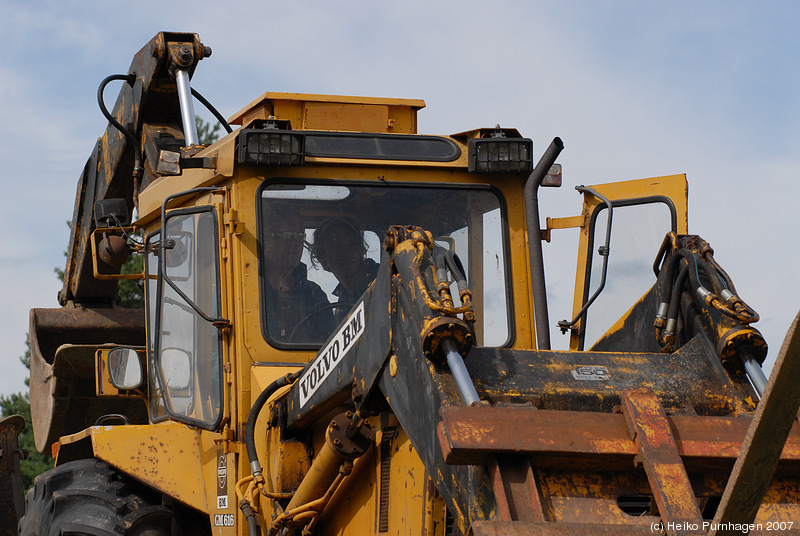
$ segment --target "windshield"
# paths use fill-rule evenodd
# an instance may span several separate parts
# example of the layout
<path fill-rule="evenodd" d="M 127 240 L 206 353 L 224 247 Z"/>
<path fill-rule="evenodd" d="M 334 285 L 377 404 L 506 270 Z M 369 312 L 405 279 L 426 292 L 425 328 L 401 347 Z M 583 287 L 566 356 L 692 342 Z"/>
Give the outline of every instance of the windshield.
<path fill-rule="evenodd" d="M 502 346 L 509 340 L 509 311 L 506 289 L 505 213 L 499 194 L 489 188 L 437 187 L 416 184 L 344 183 L 328 182 L 304 185 L 288 181 L 275 180 L 264 184 L 259 192 L 260 210 L 259 245 L 262 304 L 262 328 L 265 338 L 275 346 L 317 346 L 326 339 L 375 278 L 381 258 L 383 237 L 391 225 L 416 225 L 432 233 L 438 247 L 453 251 L 463 264 L 476 312 L 476 334 L 479 345 Z"/>

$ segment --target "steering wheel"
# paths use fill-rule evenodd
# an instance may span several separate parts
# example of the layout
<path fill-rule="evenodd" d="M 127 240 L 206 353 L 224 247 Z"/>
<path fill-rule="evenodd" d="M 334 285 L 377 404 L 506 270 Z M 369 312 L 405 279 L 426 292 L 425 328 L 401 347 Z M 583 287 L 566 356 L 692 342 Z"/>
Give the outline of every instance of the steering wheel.
<path fill-rule="evenodd" d="M 341 308 L 348 311 L 352 308 L 353 304 L 347 303 L 340 303 L 330 303 L 320 306 L 302 318 L 295 326 L 290 334 L 288 341 L 290 343 L 294 342 L 294 337 L 298 331 L 302 331 L 301 328 L 316 316 L 324 312 L 332 309 Z M 324 336 L 329 336 L 329 333 Z"/>

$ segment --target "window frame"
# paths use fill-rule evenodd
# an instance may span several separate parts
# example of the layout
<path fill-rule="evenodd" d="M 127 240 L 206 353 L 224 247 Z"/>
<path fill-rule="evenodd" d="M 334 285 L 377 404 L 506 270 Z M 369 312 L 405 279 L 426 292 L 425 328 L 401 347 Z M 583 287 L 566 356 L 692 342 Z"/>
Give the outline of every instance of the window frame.
<path fill-rule="evenodd" d="M 318 350 L 323 346 L 324 340 L 320 344 L 298 343 L 287 343 L 275 340 L 270 335 L 268 329 L 267 309 L 265 301 L 265 288 L 266 280 L 263 264 L 263 227 L 262 192 L 271 185 L 280 184 L 295 184 L 299 186 L 313 185 L 351 187 L 409 188 L 418 189 L 423 188 L 439 190 L 484 191 L 490 192 L 497 199 L 500 212 L 500 229 L 503 246 L 503 282 L 505 290 L 505 314 L 507 325 L 507 336 L 505 341 L 488 347 L 493 348 L 507 348 L 512 346 L 516 336 L 514 310 L 514 295 L 510 241 L 509 240 L 508 209 L 505 197 L 500 189 L 493 185 L 484 183 L 445 183 L 406 181 L 377 182 L 368 180 L 323 178 L 303 179 L 283 175 L 266 177 L 256 190 L 255 198 L 257 229 L 256 233 L 258 265 L 260 323 L 263 338 L 271 347 L 281 350 Z"/>
<path fill-rule="evenodd" d="M 213 396 L 215 390 L 220 402 L 215 420 L 211 421 L 192 418 L 183 413 L 174 411 L 169 400 L 168 391 L 160 362 L 164 285 L 168 284 L 160 255 L 153 255 L 151 248 L 158 248 L 159 241 L 153 242 L 153 237 L 160 236 L 163 228 L 165 231 L 170 218 L 207 213 L 211 216 L 211 228 L 213 236 L 207 237 L 213 246 L 209 249 L 214 253 L 213 263 L 215 291 L 214 295 L 216 311 L 221 315 L 222 307 L 221 266 L 219 217 L 215 206 L 202 205 L 194 207 L 173 209 L 167 213 L 160 228 L 148 234 L 144 240 L 148 250 L 145 256 L 146 292 L 148 303 L 146 309 L 148 336 L 148 375 L 150 383 L 155 382 L 150 388 L 149 405 L 150 418 L 153 423 L 170 419 L 208 430 L 218 430 L 225 413 L 224 405 L 223 342 L 222 328 L 213 324 L 216 318 L 209 318 L 205 312 L 201 313 L 195 308 L 194 299 L 190 298 L 192 302 L 185 304 L 196 312 L 194 318 L 210 323 L 216 330 L 216 340 L 217 354 L 216 364 L 212 363 L 209 372 L 216 368 L 217 376 L 216 386 L 212 385 L 208 393 L 201 393 Z M 150 284 L 151 279 L 150 264 L 151 255 L 157 259 L 156 272 L 155 304 L 150 305 Z M 197 251 L 199 240 L 204 239 L 195 233 L 192 240 L 193 252 Z M 197 375 L 197 368 L 192 360 L 191 381 Z M 161 416 L 154 411 L 160 407 L 165 413 Z M 194 278 L 198 272 L 195 265 Z"/>
<path fill-rule="evenodd" d="M 662 204 L 666 206 L 670 215 L 670 228 L 672 232 L 678 232 L 678 218 L 677 209 L 672 199 L 665 195 L 655 195 L 623 199 L 610 199 L 613 209 L 635 206 L 641 206 Z M 596 227 L 599 217 L 608 207 L 606 203 L 602 201 L 593 208 L 589 217 L 587 241 L 587 253 L 594 250 Z M 586 304 L 592 292 L 591 279 L 594 255 L 587 255 L 584 269 L 585 275 L 582 299 L 582 304 Z M 584 313 L 580 320 L 580 328 L 578 342 L 578 350 L 582 352 L 585 348 L 585 341 L 591 306 Z M 611 246 L 613 252 L 613 239 Z"/>

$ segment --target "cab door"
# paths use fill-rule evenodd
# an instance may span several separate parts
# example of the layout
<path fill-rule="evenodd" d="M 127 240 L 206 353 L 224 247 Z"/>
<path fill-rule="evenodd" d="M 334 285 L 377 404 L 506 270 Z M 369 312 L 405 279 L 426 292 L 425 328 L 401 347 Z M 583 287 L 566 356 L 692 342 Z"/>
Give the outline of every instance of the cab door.
<path fill-rule="evenodd" d="M 218 206 L 198 206 L 190 208 L 172 210 L 166 214 L 160 230 L 147 236 L 147 255 L 148 336 L 150 388 L 150 414 L 153 422 L 169 418 L 208 430 L 218 429 L 223 413 L 223 376 L 222 372 L 223 330 L 230 324 L 221 315 L 220 230 Z"/>
<path fill-rule="evenodd" d="M 591 347 L 605 334 L 617 326 L 637 302 L 645 295 L 655 282 L 654 262 L 666 234 L 671 231 L 681 235 L 688 232 L 687 184 L 685 175 L 668 176 L 611 183 L 577 188 L 583 195 L 583 208 L 581 217 L 548 219 L 548 229 L 556 229 L 574 227 L 580 228 L 574 292 L 571 317 L 558 323 L 562 331 L 569 331 L 569 350 L 583 350 Z"/>

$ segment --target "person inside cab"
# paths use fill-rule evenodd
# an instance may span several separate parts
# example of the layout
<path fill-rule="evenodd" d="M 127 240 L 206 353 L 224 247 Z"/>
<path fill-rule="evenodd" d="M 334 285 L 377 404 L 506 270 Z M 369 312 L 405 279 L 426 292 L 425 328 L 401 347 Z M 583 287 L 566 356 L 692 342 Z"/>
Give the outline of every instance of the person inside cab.
<path fill-rule="evenodd" d="M 340 320 L 358 300 L 377 275 L 379 264 L 366 256 L 367 250 L 363 229 L 352 219 L 337 217 L 327 220 L 315 230 L 312 252 L 312 262 L 319 262 L 324 269 L 332 273 L 339 282 L 333 293 L 337 298 L 336 319 Z"/>
<path fill-rule="evenodd" d="M 287 203 L 270 203 L 265 205 L 263 217 L 263 271 L 265 280 L 264 296 L 266 304 L 268 335 L 275 341 L 285 343 L 322 343 L 334 329 L 333 315 L 326 293 L 307 277 L 307 267 L 301 260 L 305 243 L 305 229 L 303 219 L 299 211 Z"/>

